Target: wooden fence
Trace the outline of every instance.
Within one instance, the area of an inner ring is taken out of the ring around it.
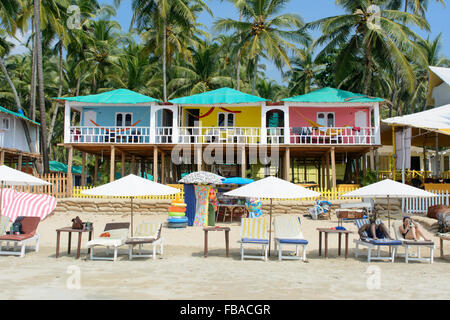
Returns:
[[[57,198],[65,198],[70,196],[70,193],[68,189],[67,178],[67,174],[55,173],[49,173],[51,174],[46,174],[36,177],[48,182],[52,185],[44,186],[15,186],[14,189],[19,192],[36,193],[47,194],[53,196]]]
[[[438,190],[432,191],[428,190],[436,195],[435,197],[425,198],[404,198],[402,206],[402,211],[408,214],[426,214],[430,206],[439,205],[444,205],[449,206],[450,202],[450,195],[449,191],[444,191]]]
[[[148,196],[136,197],[136,199],[142,199],[163,200],[174,200],[177,198],[184,199],[184,189],[182,184],[169,184],[167,185],[181,190],[182,191],[176,194],[165,196]],[[87,186],[83,187],[77,186],[78,187],[73,187],[73,190],[72,197],[77,198],[95,198],[99,199],[104,198],[110,198],[106,196],[95,196],[85,195],[80,192],[87,190],[94,188],[92,187],[94,186]],[[126,197],[114,197],[117,198],[128,198]]]

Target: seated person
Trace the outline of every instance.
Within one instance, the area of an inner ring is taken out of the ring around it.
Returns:
[[[432,240],[426,238],[422,232],[418,224],[409,217],[408,218],[407,216],[403,218],[403,223],[399,228],[399,230],[403,237],[408,240],[418,240],[418,236],[423,238],[426,241],[430,241]]]
[[[368,238],[371,238],[375,240],[386,238],[390,239],[391,240],[395,240],[390,236],[388,228],[381,222],[378,226],[376,223],[376,219],[374,218],[370,218],[370,223],[366,224],[365,224],[358,230],[358,234],[359,234],[361,238],[365,238],[364,233],[363,235],[364,230],[367,234]]]

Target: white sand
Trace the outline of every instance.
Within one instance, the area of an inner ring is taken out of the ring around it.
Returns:
[[[203,232],[201,228],[195,227],[184,229],[163,229],[165,244],[163,257],[156,260],[146,258],[128,261],[127,247],[120,248],[118,261],[88,261],[86,248],[87,234],[83,234],[82,259],[74,259],[77,237],[73,235],[71,256],[67,256],[67,233],[62,233],[60,258],[55,259],[56,229],[70,225],[73,214],[58,214],[50,217],[40,224],[38,232],[41,236],[41,247],[39,253],[30,250],[23,259],[12,256],[0,256],[0,286],[0,299],[242,299],[246,300],[259,299],[450,299],[450,269],[449,260],[439,259],[439,239],[432,237],[436,244],[434,265],[423,262],[412,262],[406,265],[403,258],[398,258],[394,264],[387,262],[367,263],[365,257],[354,258],[354,234],[350,235],[348,259],[337,256],[337,235],[329,235],[329,259],[318,256],[318,233],[315,228],[337,226],[337,221],[313,221],[306,217],[302,219],[304,234],[310,243],[307,253],[308,263],[287,260],[279,262],[273,252],[270,261],[254,260],[241,261],[238,242],[240,230],[239,223],[217,223],[224,226],[231,226],[230,239],[231,257],[225,258],[224,232],[209,232],[209,258],[203,258]],[[107,222],[129,222],[129,216],[80,214],[82,221],[93,221],[95,229],[95,236],[99,235]],[[70,289],[67,285],[72,275],[67,272],[73,266],[78,266],[81,273],[81,289]],[[135,216],[135,225],[141,221],[166,221],[167,214]],[[351,222],[343,224],[347,229],[357,231]],[[380,288],[376,288],[374,273],[379,275]],[[450,245],[446,241],[445,251],[450,254]],[[426,257],[429,253],[427,248],[423,253]]]

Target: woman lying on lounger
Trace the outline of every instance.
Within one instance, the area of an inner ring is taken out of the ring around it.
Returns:
[[[430,241],[430,240],[426,238],[418,224],[409,217],[407,217],[407,216],[403,218],[403,223],[399,228],[399,230],[403,237],[408,240],[418,240],[418,236],[423,238],[426,241]]]
[[[372,239],[375,240],[386,238],[393,240],[390,235],[388,229],[382,222],[378,225],[376,224],[376,220],[372,218],[371,218],[369,224],[366,224],[362,225],[358,232],[361,238],[365,238],[366,237],[363,233],[363,232],[367,232],[367,237]]]

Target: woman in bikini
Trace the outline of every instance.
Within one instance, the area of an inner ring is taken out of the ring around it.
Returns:
[[[421,237],[426,241],[430,241],[430,240],[426,238],[418,224],[409,217],[404,217],[403,219],[403,223],[399,228],[399,230],[402,235],[404,239],[411,240],[415,240],[417,241],[419,237]]]

